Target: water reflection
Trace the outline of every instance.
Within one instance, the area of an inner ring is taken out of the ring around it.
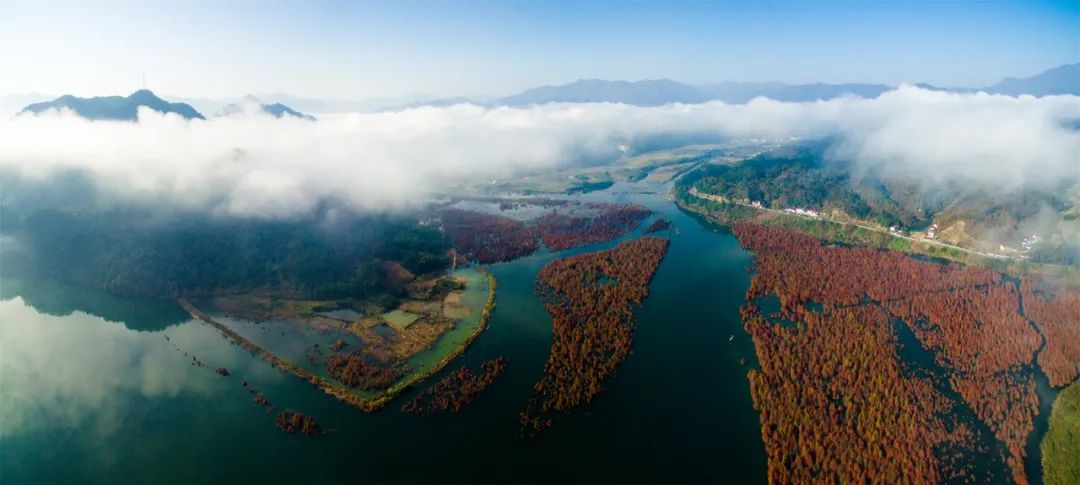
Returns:
[[[0,281],[0,300],[7,300],[19,296],[28,305],[45,314],[57,316],[64,316],[80,311],[114,322],[120,322],[132,330],[149,331],[161,330],[187,321],[190,317],[174,301],[127,299],[121,298],[90,289],[58,282],[27,271],[14,272],[9,264],[5,269],[4,277]]]
[[[167,332],[136,332],[123,325],[78,310],[61,317],[39,312],[20,297],[0,302],[0,375],[3,388],[0,394],[0,437],[9,438],[55,429],[76,429],[103,438],[113,435],[128,418],[132,406],[148,399],[173,398],[182,395],[208,397],[230,384],[212,373],[212,366],[253,367],[253,360],[209,329],[193,321],[171,327]],[[247,373],[275,374],[272,369],[255,368]],[[194,357],[205,363],[207,367],[196,366]]]

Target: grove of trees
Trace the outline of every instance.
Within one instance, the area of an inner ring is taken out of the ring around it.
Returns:
[[[511,260],[533,253],[539,246],[536,236],[523,222],[493,214],[457,209],[446,209],[440,213],[443,229],[453,241],[456,248],[469,259],[484,264]]]
[[[371,362],[360,353],[335,353],[326,359],[327,374],[350,387],[357,387],[367,390],[375,390],[387,388],[408,371],[404,366],[384,366]]]
[[[475,373],[465,365],[461,367],[414,397],[403,405],[401,411],[407,413],[421,415],[433,412],[458,412],[484,390],[492,384],[505,368],[506,364],[505,357],[501,357],[481,363],[479,374]]]
[[[320,430],[316,421],[313,417],[305,415],[299,412],[285,411],[277,414],[275,418],[275,425],[284,432],[291,433],[299,432],[307,436],[313,436],[319,433]]]
[[[788,331],[760,318],[760,311],[753,303],[760,296],[775,295],[780,301],[780,316],[801,324],[796,335],[811,331],[811,327],[857,310],[858,321],[883,327],[880,331],[890,333],[887,323],[895,318],[911,329],[920,345],[931,353],[951,388],[1008,450],[1004,459],[1016,483],[1028,483],[1024,468],[1025,446],[1039,408],[1032,366],[1043,340],[1021,312],[1021,292],[1016,283],[985,269],[920,260],[896,253],[867,248],[828,247],[811,237],[781,228],[738,223],[732,228],[742,245],[754,253],[755,271],[748,293],[744,316],[755,337],[764,372],[776,360],[788,363],[778,369],[790,368],[789,355],[768,351],[769,340]],[[1069,378],[1068,357],[1078,344],[1069,319],[1077,316],[1076,303],[1069,307],[1069,294],[1047,294],[1025,288],[1024,308],[1033,321],[1046,321],[1047,347],[1039,357],[1044,368],[1055,369],[1054,383]],[[764,385],[775,394],[773,385],[784,386],[801,400],[820,391],[783,381],[763,381],[758,377],[756,394],[762,395]],[[856,357],[846,337],[830,343],[846,365]],[[836,367],[827,365],[813,368],[831,389],[835,388]],[[869,366],[867,378],[850,381],[859,385],[872,385],[884,370]],[[803,421],[816,430],[836,424],[826,421]],[[850,410],[861,415],[869,411],[863,404]],[[809,355],[807,350],[788,346],[797,355]],[[893,407],[898,413],[914,412],[906,407]],[[820,305],[821,311],[808,310],[808,303]],[[843,392],[868,392],[872,389],[847,390]],[[806,385],[823,385],[815,379]],[[925,419],[914,414],[905,419]],[[875,448],[866,448],[866,453],[877,453]],[[841,481],[861,481],[851,477]],[[795,446],[786,442],[781,447]]]

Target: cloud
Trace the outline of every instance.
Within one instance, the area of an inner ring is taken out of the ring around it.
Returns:
[[[23,115],[0,121],[0,168],[20,178],[47,182],[60,173],[77,169],[88,173],[100,194],[114,200],[159,203],[174,207],[232,215],[274,217],[307,214],[323,200],[337,199],[358,210],[393,209],[414,205],[460,181],[504,178],[525,172],[565,167],[583,160],[618,156],[620,145],[665,135],[709,133],[734,137],[838,137],[834,155],[936,181],[959,181],[1005,190],[1045,185],[1080,174],[1080,133],[1065,124],[1080,119],[1080,98],[1071,96],[1041,97],[943,93],[904,85],[875,99],[845,98],[806,103],[788,103],[759,98],[741,106],[721,103],[640,107],[616,104],[559,104],[522,108],[474,106],[424,107],[389,113],[350,114],[324,118],[317,122],[257,115],[191,121],[143,110],[137,123],[88,121],[67,113]]]

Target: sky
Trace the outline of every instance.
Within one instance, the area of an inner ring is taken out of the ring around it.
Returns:
[[[362,2],[340,1],[213,1],[153,2],[105,0],[90,2],[0,0],[0,57],[7,69],[0,79],[0,95],[29,93],[91,95],[127,94],[145,84],[154,91],[175,96],[212,98],[278,92],[311,98],[360,99],[407,97],[421,93],[439,96],[506,95],[532,87],[589,78],[634,80],[664,78],[699,84],[727,81],[927,83],[944,86],[985,87],[1007,76],[1025,77],[1062,64],[1080,62],[1080,1],[861,1],[857,2],[615,1],[426,1]]]

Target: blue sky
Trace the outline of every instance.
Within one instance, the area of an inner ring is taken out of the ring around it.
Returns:
[[[33,92],[93,95],[125,93],[139,87],[144,72],[152,89],[173,95],[212,97],[284,91],[298,96],[358,99],[425,93],[440,95],[504,95],[537,85],[565,83],[580,78],[629,79],[668,78],[691,83],[707,83],[727,80],[805,82],[927,82],[940,85],[986,86],[1005,76],[1027,76],[1064,63],[1080,62],[1080,1],[885,1],[829,2],[636,1],[590,2],[456,1],[432,2],[260,1],[215,2],[199,0],[173,3],[124,1],[72,2],[0,1],[0,56],[8,71],[0,79],[0,94]]]

